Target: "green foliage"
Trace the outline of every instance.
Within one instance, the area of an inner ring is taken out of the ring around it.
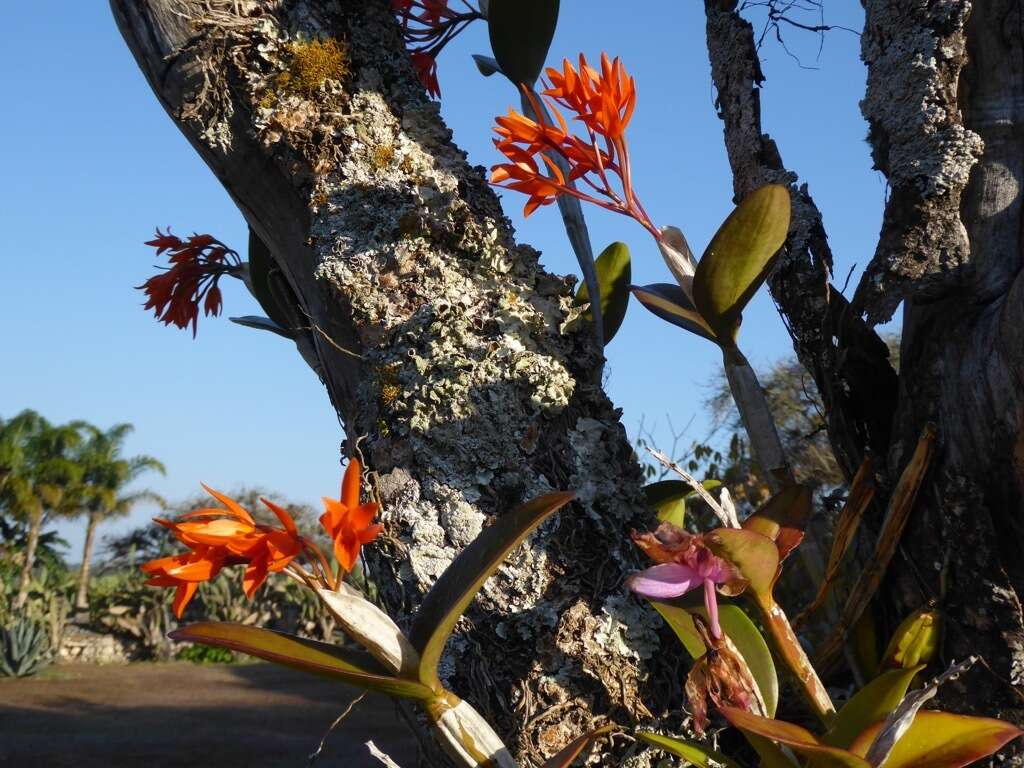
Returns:
[[[739,764],[722,754],[693,741],[678,739],[650,732],[640,732],[636,735],[642,742],[682,759],[684,764],[693,765],[699,768],[740,768]]]
[[[37,530],[48,516],[57,516],[68,513],[66,490],[81,478],[81,467],[73,460],[72,451],[81,441],[79,430],[81,421],[56,427],[34,411],[26,410],[8,420],[0,420],[0,514],[31,525]]]
[[[11,572],[24,561],[28,538],[28,530],[26,525],[17,521],[0,516],[0,572]],[[66,573],[68,569],[64,557],[64,551],[69,547],[68,542],[59,535],[56,530],[40,531],[35,552],[35,566],[43,568],[52,573]]]
[[[655,510],[659,521],[668,522],[680,528],[684,527],[687,500],[698,495],[697,491],[684,481],[678,480],[663,480],[644,486],[645,500],[649,507]],[[710,491],[722,486],[720,480],[706,480],[701,483],[705,490]]]
[[[26,618],[20,618],[7,627],[0,627],[0,675],[11,677],[25,677],[37,673],[48,661],[49,644],[46,628],[42,625]]]
[[[607,345],[617,333],[626,315],[630,293],[631,263],[630,251],[624,243],[616,242],[608,246],[595,261],[595,268],[600,294],[600,305],[605,345]],[[588,286],[584,282],[577,293],[576,302],[582,304],[590,301]],[[593,323],[593,314],[589,310],[582,316]]]
[[[665,321],[701,337],[717,343],[714,333],[696,309],[693,303],[680,286],[666,283],[659,283],[642,286],[632,286],[631,290],[633,294],[648,311]]]
[[[403,680],[387,674],[373,658],[366,653],[350,651],[336,646],[255,627],[224,623],[201,622],[186,626],[171,633],[172,638],[179,641],[205,644],[240,652],[275,663],[337,680],[350,685],[393,696],[423,700],[431,699],[435,694],[430,688],[412,680]]]
[[[489,0],[488,15],[489,35],[494,56],[501,70],[515,86],[532,86],[541,74],[558,21],[559,9],[559,0]]]
[[[249,271],[253,294],[270,319],[283,329],[290,329],[292,325],[287,312],[283,309],[275,291],[275,286],[279,281],[275,272],[277,268],[268,248],[254,231],[250,227],[249,234]]]
[[[788,188],[778,185],[766,185],[748,195],[719,228],[698,264],[693,283],[694,302],[702,317],[713,330],[720,344],[734,345],[745,306],[764,282],[776,257],[785,241],[790,221],[790,198]]]
[[[183,647],[178,650],[175,657],[177,660],[200,664],[227,664],[235,661],[235,654],[228,649],[200,644],[191,644]]]
[[[864,729],[876,722],[882,720],[901,703],[914,677],[924,666],[914,668],[893,670],[883,674],[871,681],[848,701],[838,713],[823,741],[828,745],[847,748]]]
[[[761,633],[742,609],[730,603],[721,603],[719,607],[719,619],[723,632],[730,639],[745,662],[760,691],[768,713],[774,717],[779,697],[779,682],[773,658]],[[700,615],[707,623],[709,618],[705,607],[689,604],[685,599],[671,602],[650,601],[653,606],[670,626],[693,659],[697,659],[705,654],[706,648],[690,614]]]

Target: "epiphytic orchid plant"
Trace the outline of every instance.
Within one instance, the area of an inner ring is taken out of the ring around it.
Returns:
[[[361,464],[352,457],[345,472],[340,499],[325,498],[321,524],[333,543],[334,566],[314,542],[303,536],[285,509],[263,499],[281,526],[258,525],[250,513],[226,495],[206,489],[223,507],[198,509],[175,521],[157,519],[188,551],[146,563],[141,567],[153,586],[175,588],[174,613],[180,620],[200,583],[214,578],[227,567],[244,566],[244,591],[250,599],[271,574],[280,573],[298,581],[316,594],[325,610],[333,615],[345,633],[365,650],[354,652],[329,644],[241,624],[204,622],[189,624],[172,633],[174,639],[225,648],[323,676],[332,677],[350,685],[420,703],[443,745],[460,764],[476,765],[486,759],[494,765],[509,767],[515,765],[499,737],[471,706],[443,687],[437,671],[445,643],[468,604],[509,552],[521,543],[540,523],[572,499],[572,493],[551,493],[509,512],[484,532],[454,560],[424,599],[407,638],[394,621],[345,580],[357,562],[362,547],[373,542],[382,528],[373,522],[379,508],[376,502],[361,499]]]
[[[631,533],[636,544],[654,563],[625,584],[659,613],[694,660],[684,685],[695,739],[605,723],[570,743],[548,761],[546,768],[565,768],[598,739],[617,731],[696,766],[743,767],[741,760],[722,754],[703,738],[716,723],[732,726],[746,737],[760,764],[772,768],[835,766],[858,768],[957,768],[992,754],[1023,732],[1004,721],[921,709],[940,687],[974,662],[970,658],[914,689],[936,655],[940,615],[930,606],[901,623],[884,656],[867,670],[866,682],[838,711],[774,592],[785,562],[801,543],[812,506],[811,491],[793,483],[763,393],[736,344],[743,310],[765,280],[787,237],[790,191],[776,184],[750,190],[696,261],[680,229],[655,225],[639,198],[625,134],[638,103],[637,86],[621,61],[602,54],[599,70],[583,58],[549,70],[542,92],[535,91],[559,13],[555,0],[494,0],[454,11],[447,0],[392,0],[392,4],[423,86],[437,97],[436,56],[469,22],[486,17],[494,56],[476,58],[482,74],[503,73],[521,92],[523,110],[497,118],[495,146],[506,158],[493,169],[492,183],[527,195],[525,214],[557,202],[586,281],[578,296],[604,344],[621,324],[631,294],[657,316],[721,346],[730,384],[758,459],[778,490],[766,504],[741,521],[724,488],[718,497],[666,458],[664,463],[682,478],[647,486],[648,503],[660,522],[652,531]],[[330,557],[296,527],[288,512],[265,500],[280,525],[263,525],[232,499],[209,490],[221,507],[199,509],[178,520],[159,520],[187,550],[142,566],[154,586],[175,588],[174,613],[181,619],[199,584],[234,566],[244,567],[245,592],[250,598],[273,573],[292,578],[311,590],[361,652],[256,627],[208,622],[186,625],[174,632],[176,639],[224,647],[420,704],[440,741],[461,766],[514,766],[513,759],[497,734],[476,710],[443,686],[437,672],[446,641],[475,595],[508,555],[542,522],[573,499],[572,493],[550,493],[503,514],[455,559],[424,598],[407,634],[349,581],[362,549],[381,533],[378,504],[361,492],[361,463],[352,457],[344,477],[340,499],[326,499],[321,524],[332,543]],[[159,232],[149,244],[170,255],[171,268],[146,282],[147,307],[166,323],[195,329],[198,313],[218,314],[222,305],[217,282],[225,273],[244,280],[271,318],[241,318],[238,322],[293,338],[300,324],[282,309],[288,302],[257,239],[250,243],[250,262],[208,235],[183,239]],[[580,202],[592,203],[633,218],[652,236],[676,283],[630,287],[630,255],[624,243],[614,243],[594,261]],[[934,434],[926,432],[897,486],[872,567],[884,573],[900,521],[905,519],[930,458]],[[839,522],[826,577],[809,611],[820,607],[874,488],[868,464],[856,477]],[[782,670],[820,725],[817,733],[776,718]],[[686,521],[684,499],[700,495],[722,524],[702,532]]]

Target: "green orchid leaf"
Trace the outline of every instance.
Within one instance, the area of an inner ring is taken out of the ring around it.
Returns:
[[[941,613],[933,607],[927,606],[916,611],[909,616],[897,627],[883,656],[882,664],[886,667],[899,668],[907,668],[919,665],[926,665],[934,659],[938,650],[941,633]]]
[[[682,481],[666,480],[648,484],[644,489],[647,505],[656,511],[659,521],[668,522],[681,528],[684,526],[686,505],[685,500],[692,490],[689,485]]]
[[[273,322],[287,331],[292,327],[287,314],[280,306],[270,286],[271,270],[274,264],[273,258],[268,248],[250,227],[249,231],[248,264],[251,288],[255,298]]]
[[[595,267],[600,295],[600,303],[605,345],[607,345],[619,330],[626,314],[630,294],[631,264],[630,250],[624,243],[616,242],[608,246],[598,257],[595,262]],[[585,282],[580,286],[576,299],[578,304],[590,302],[589,291]],[[589,310],[582,316],[593,323],[593,316]]]
[[[480,73],[485,77],[489,77],[495,74],[501,73],[501,69],[496,60],[492,57],[479,54],[473,54],[472,57]]]
[[[719,488],[724,484],[721,481],[713,479],[705,479],[699,483],[704,490],[710,492]],[[688,497],[697,495],[698,491],[691,488]]]
[[[871,724],[885,719],[902,701],[913,679],[920,670],[924,668],[923,665],[915,668],[894,670],[881,675],[870,682],[847,702],[837,715],[830,730],[822,740],[826,745],[849,748],[855,738]]]
[[[739,709],[723,706],[720,711],[730,724],[745,733],[784,744],[796,752],[808,758],[810,765],[823,768],[871,768],[868,762],[862,757],[849,751],[823,744],[808,731],[801,727],[787,722],[760,717]]]
[[[273,333],[288,339],[295,339],[296,333],[282,327],[269,318],[257,316],[242,316],[240,317],[229,317],[230,321],[241,326]]]
[[[649,732],[637,732],[636,736],[639,740],[667,753],[683,759],[687,764],[697,766],[701,768],[743,768],[739,763],[718,752],[693,741],[683,740]]]
[[[772,591],[779,566],[779,550],[770,538],[750,530],[726,528],[718,528],[705,535],[705,540],[712,551],[734,565],[749,584],[749,589],[758,600],[765,604],[772,603]]]
[[[649,484],[644,487],[645,498],[648,506],[656,511],[659,521],[668,522],[681,528],[684,526],[685,518],[686,500],[698,494],[688,483],[680,480],[665,480]],[[709,492],[716,489],[722,485],[721,481],[710,479],[700,482],[704,489]]]
[[[790,196],[786,187],[779,185],[767,185],[755,191],[745,198],[720,227],[697,266],[693,286],[694,302],[700,314],[723,343],[735,342],[746,305],[766,279],[777,255],[785,242],[790,222]]]
[[[336,679],[356,687],[397,697],[426,700],[436,695],[430,688],[418,682],[396,678],[385,672],[371,655],[350,651],[328,644],[261,628],[230,623],[200,622],[183,627],[170,633],[170,637],[175,640],[202,644],[229,649],[302,671]]]
[[[559,0],[490,0],[487,15],[492,52],[501,70],[517,88],[521,85],[532,86],[541,74],[557,24],[559,12]]]
[[[455,558],[425,597],[413,621],[409,639],[421,657],[419,676],[422,683],[438,690],[442,689],[437,676],[437,667],[445,644],[460,617],[488,578],[495,572],[507,556],[543,521],[574,498],[574,493],[556,492],[539,497],[504,515],[487,528]]]
[[[1009,723],[994,719],[931,711],[922,711],[917,713],[909,728],[896,743],[884,764],[884,768],[960,768],[995,753],[1006,744],[1024,734],[1020,729]],[[866,755],[884,723],[875,723],[858,735],[849,748],[856,755]]]
[[[778,676],[771,653],[761,633],[742,609],[735,605],[719,600],[719,621],[724,633],[732,642],[746,663],[760,691],[768,713],[774,717],[779,696]],[[706,649],[691,616],[694,612],[706,621],[710,621],[704,606],[683,607],[677,604],[651,600],[651,604],[672,628],[692,658],[696,659],[704,655]]]
[[[542,768],[567,768],[586,751],[599,738],[617,730],[617,726],[607,725],[577,738],[544,763]]]
[[[678,285],[659,283],[642,286],[632,286],[631,291],[636,299],[653,314],[670,323],[713,342],[717,343],[714,332],[701,316],[683,290]]]
[[[779,552],[780,563],[800,544],[804,536],[804,532],[812,511],[812,495],[808,487],[801,485],[791,485],[781,490],[741,524],[744,529],[754,531],[774,541]]]

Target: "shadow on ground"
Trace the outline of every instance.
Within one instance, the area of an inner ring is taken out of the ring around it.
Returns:
[[[339,684],[265,664],[240,665],[142,664],[123,666],[62,666],[39,678],[0,681],[0,765],[27,768],[258,768],[302,768],[328,728],[358,692]],[[314,768],[382,768],[369,754],[363,744],[370,738],[404,768],[415,766],[416,747],[390,699],[368,696],[330,736]]]

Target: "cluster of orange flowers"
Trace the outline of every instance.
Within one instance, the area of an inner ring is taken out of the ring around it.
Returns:
[[[239,254],[208,234],[195,234],[184,241],[169,231],[165,234],[156,229],[156,238],[144,244],[157,248],[157,257],[168,251],[171,266],[138,287],[148,295],[144,309],[153,309],[157,318],[168,325],[172,324],[183,329],[191,325],[195,337],[200,303],[206,316],[218,315],[222,308],[222,297],[218,282],[222,275],[236,273],[242,264]]]
[[[344,476],[340,500],[324,498],[325,511],[319,520],[332,540],[338,568],[335,574],[317,545],[300,535],[294,521],[287,511],[265,499],[260,500],[276,515],[281,527],[260,524],[236,501],[210,488],[203,486],[225,508],[205,508],[190,512],[177,521],[156,518],[157,523],[169,529],[178,541],[188,548],[187,552],[147,562],[140,569],[149,576],[147,585],[177,588],[172,610],[179,619],[201,583],[215,578],[225,566],[245,565],[243,584],[246,596],[251,598],[271,573],[286,571],[307,584],[335,589],[345,573],[353,571],[362,546],[371,542],[379,535],[382,526],[371,523],[379,508],[375,502],[360,503],[361,466],[357,459],[352,458]],[[314,570],[309,572],[296,561],[304,554]]]
[[[465,0],[461,0],[466,10],[457,11],[450,8],[448,0],[392,0],[391,7],[400,23],[404,38],[416,71],[429,94],[436,99],[440,97],[440,87],[437,75],[437,58],[445,46],[467,26],[475,20],[484,18],[483,14]]]
[[[633,190],[629,150],[624,134],[634,112],[637,97],[635,82],[618,58],[611,60],[603,53],[600,72],[589,66],[584,56],[580,55],[578,69],[566,59],[561,69],[546,69],[546,86],[540,97],[525,90],[535,116],[530,118],[511,109],[507,116],[497,118],[495,145],[509,161],[493,166],[491,183],[529,195],[524,211],[527,216],[539,207],[553,202],[564,193],[634,218],[657,238],[661,236]],[[580,125],[585,136],[581,138],[571,131],[559,107],[574,113],[573,121]],[[547,107],[554,115],[557,125],[547,116]]]

